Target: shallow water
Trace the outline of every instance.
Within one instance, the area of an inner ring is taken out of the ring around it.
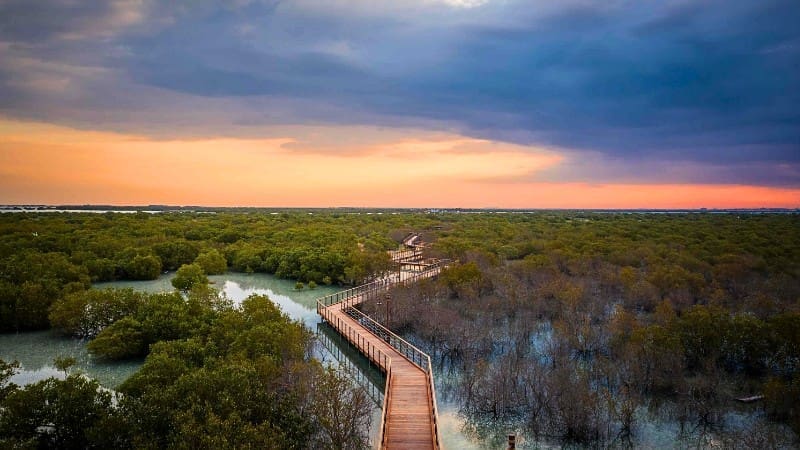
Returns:
[[[53,376],[63,378],[64,374],[53,367],[53,359],[60,357],[74,357],[77,363],[70,369],[71,373],[79,371],[99,381],[105,387],[114,389],[136,371],[142,364],[143,360],[136,360],[120,362],[105,362],[93,359],[87,350],[85,340],[64,337],[52,331],[0,334],[0,359],[20,362],[21,370],[10,380],[19,385],[29,384]],[[266,294],[275,302],[293,319],[300,320],[312,329],[319,321],[315,308],[316,298],[338,291],[335,287],[322,286],[312,290],[308,289],[301,291],[295,290],[293,281],[279,279],[273,276],[264,274],[245,274],[230,273],[208,277],[210,281],[230,299],[238,304],[251,294]],[[150,281],[120,281],[94,284],[94,289],[130,287],[140,291],[151,292],[173,291],[171,280],[174,276],[174,272]]]
[[[353,380],[367,390],[374,402],[372,426],[370,434],[374,444],[377,439],[378,429],[381,412],[384,379],[382,373],[345,342],[330,333],[323,333],[320,317],[316,314],[316,298],[336,292],[341,289],[337,287],[320,286],[313,290],[305,289],[301,291],[294,290],[295,282],[278,278],[268,274],[251,274],[228,273],[208,277],[215,287],[237,304],[252,294],[265,294],[293,319],[302,321],[308,328],[319,333],[320,343],[315,350],[315,356],[325,364],[337,366],[348,372]],[[475,450],[485,448],[485,444],[462,432],[465,420],[458,416],[458,404],[445,402],[441,395],[437,390],[437,399],[439,403],[440,431],[443,444],[446,448],[453,449]],[[156,280],[148,281],[122,281],[96,284],[94,288],[113,287],[128,287],[147,292],[169,291],[173,289],[170,281],[175,274],[166,274]]]
[[[324,325],[316,312],[316,298],[336,292],[341,289],[321,286],[313,290],[298,291],[294,289],[295,281],[279,279],[271,275],[231,273],[208,278],[234,302],[239,302],[253,293],[266,294],[284,310],[292,319],[299,320],[318,333],[322,342]],[[370,393],[375,405],[370,435],[374,444],[377,440],[385,378],[383,374],[343,339],[328,339],[328,345],[318,345],[314,355],[324,363],[340,367],[350,372],[352,379]],[[438,374],[435,378],[437,390],[437,401],[439,410],[440,434],[444,447],[449,449],[478,450],[486,448],[487,442],[466,433],[464,429],[465,421],[458,413],[459,407],[457,403],[444,399],[439,389]],[[171,289],[169,282],[170,277],[165,277],[151,287],[158,290]]]
[[[58,371],[53,365],[53,359],[60,357],[72,357],[76,359],[76,364],[70,369],[70,373],[81,372],[97,380],[105,387],[113,389],[135,372],[142,365],[142,360],[136,360],[120,362],[105,362],[97,360],[91,357],[86,348],[86,340],[66,338],[52,331],[40,331],[15,334],[0,334],[0,359],[10,362],[16,360],[21,364],[21,370],[11,378],[11,382],[20,385],[30,384],[52,376],[60,378],[64,377],[63,372]]]
[[[267,274],[255,274],[227,273],[220,275],[213,275],[208,277],[214,288],[222,292],[231,300],[237,304],[252,294],[259,294],[266,295],[293,319],[302,321],[307,327],[314,329],[320,319],[316,312],[316,299],[323,296],[337,292],[341,288],[321,285],[314,289],[295,290],[295,281],[278,278]],[[119,281],[94,284],[94,288],[125,288],[129,287],[141,291],[153,293],[174,290],[171,281],[175,274],[169,273],[162,276],[155,280],[141,281]]]
[[[383,374],[335,333],[325,332],[325,328],[316,312],[316,299],[341,289],[337,287],[321,286],[313,290],[295,290],[295,282],[264,274],[227,273],[208,277],[214,286],[236,304],[253,294],[266,294],[293,319],[301,321],[310,329],[318,333],[319,342],[313,355],[325,364],[339,367],[346,371],[353,380],[367,390],[374,403],[372,428],[370,433],[372,441],[376,442],[384,384]],[[72,371],[78,370],[99,381],[103,386],[113,389],[136,371],[143,362],[139,360],[135,361],[106,363],[94,360],[86,349],[86,341],[62,337],[52,332],[34,332],[0,336],[0,358],[7,360],[20,360],[23,370],[11,380],[21,385],[37,381],[52,376],[63,377],[63,373],[54,368],[52,362],[55,357],[72,356],[78,361]],[[513,426],[492,422],[470,424],[459,412],[458,389],[453,389],[453,384],[457,384],[458,374],[447,375],[435,368],[440,434],[444,448],[470,450],[489,448],[505,448],[506,433],[514,432]],[[634,445],[643,448],[674,448],[691,441],[679,439],[680,431],[677,424],[668,420],[655,420],[642,409],[638,415]],[[154,281],[122,281],[96,284],[94,288],[128,287],[147,292],[173,291],[171,280],[174,274],[166,274]],[[524,433],[518,433],[517,448],[539,448],[560,447],[557,443],[527,441]],[[731,415],[734,422],[753,423],[758,414],[750,413]],[[541,344],[540,339],[546,339],[549,330],[543,327],[542,334],[530,344],[534,346]]]
[[[0,358],[9,361],[16,360],[21,363],[21,371],[10,380],[20,386],[51,377],[63,378],[64,374],[53,367],[53,360],[58,357],[72,356],[77,362],[70,372],[79,371],[97,380],[105,387],[113,389],[138,370],[143,361],[139,360],[123,362],[100,362],[91,357],[86,348],[86,340],[66,338],[52,331],[0,335]],[[295,281],[286,280],[265,274],[226,273],[222,275],[209,276],[212,285],[236,304],[253,294],[265,294],[293,319],[300,321],[316,332],[321,321],[316,312],[316,299],[338,291],[339,287],[319,286],[314,289],[295,290]],[[384,381],[382,373],[345,343],[327,339],[315,347],[314,356],[325,364],[341,368],[357,383],[367,390],[374,401],[370,436],[374,443],[377,439],[378,423],[380,419]],[[174,289],[171,283],[174,273],[168,273],[155,280],[141,281],[119,281],[94,284],[94,289],[113,288],[128,288],[151,293],[169,291]]]

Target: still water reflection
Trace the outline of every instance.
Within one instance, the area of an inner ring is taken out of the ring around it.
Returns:
[[[371,437],[376,440],[384,387],[384,378],[382,373],[338,335],[322,323],[316,313],[316,298],[338,291],[336,287],[320,286],[313,290],[295,290],[295,282],[264,274],[248,274],[229,273],[208,277],[214,286],[236,304],[253,294],[264,294],[278,304],[291,318],[302,321],[309,329],[318,332],[319,344],[315,348],[315,357],[326,364],[342,368],[357,383],[366,389],[374,403]],[[22,386],[51,376],[64,377],[62,373],[53,367],[53,360],[58,357],[72,356],[78,362],[71,371],[80,371],[97,380],[105,387],[113,389],[138,370],[143,361],[137,360],[122,362],[102,362],[91,357],[86,348],[86,341],[77,339],[65,338],[51,331],[0,335],[0,358],[7,361],[18,360],[23,368],[11,381]],[[465,431],[464,420],[458,413],[458,406],[455,400],[443,397],[444,386],[439,386],[440,374],[436,374],[437,398],[440,416],[440,432],[445,448],[467,450],[485,448],[486,441],[482,443]],[[146,292],[172,291],[171,279],[175,274],[165,274],[155,281],[121,281],[95,284],[94,288],[131,288]]]

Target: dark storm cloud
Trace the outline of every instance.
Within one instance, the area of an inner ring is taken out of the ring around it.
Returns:
[[[528,144],[545,144],[566,149],[579,159],[582,153],[597,155],[613,168],[602,170],[572,165],[573,175],[583,179],[662,178],[658,167],[677,162],[684,169],[670,171],[671,181],[800,185],[800,4],[795,0],[728,0],[652,2],[489,2],[472,10],[428,2],[291,1],[171,2],[121,1],[100,4],[51,0],[34,2],[0,1],[0,58],[0,97],[5,114],[114,128],[136,125],[145,131],[162,119],[154,89],[175,94],[166,110],[197,109],[197,98],[226,102],[227,118],[256,126],[274,122],[393,125],[399,123],[431,128],[446,127],[472,136]],[[226,130],[225,116],[211,115],[196,122],[197,130]],[[51,89],[56,80],[69,81],[70,95]],[[81,105],[90,104],[99,117],[87,116]],[[85,73],[85,67],[107,69],[107,74]],[[109,122],[125,116],[127,126]],[[91,95],[102,85],[103,99]],[[121,92],[112,92],[115,79]]]
[[[41,43],[58,38],[108,32],[115,26],[115,19],[123,20],[125,2],[96,2],[17,0],[5,0],[0,2],[0,38],[13,42],[32,43]]]
[[[533,27],[523,30],[473,29],[460,47],[459,57],[426,83],[426,89],[453,100],[465,99],[464,109],[479,105],[482,109],[512,113],[506,123],[492,124],[495,135],[502,136],[503,128],[521,128],[536,132],[555,145],[599,150],[618,155],[655,151],[683,158],[718,161],[725,158],[763,160],[800,160],[800,110],[797,106],[800,99],[799,30],[784,17],[793,15],[799,24],[798,7],[785,1],[784,8],[768,8],[774,18],[755,5],[756,24],[768,23],[754,35],[745,31],[749,25],[748,8],[727,19],[732,30],[703,22],[706,18],[725,13],[722,3],[700,9],[662,16],[655,22],[624,26],[626,18],[587,20],[584,14],[559,18],[559,26]],[[480,117],[475,117],[474,127],[480,127]]]

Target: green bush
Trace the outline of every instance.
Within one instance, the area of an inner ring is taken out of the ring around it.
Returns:
[[[161,272],[162,268],[161,262],[159,258],[155,256],[149,255],[143,256],[137,254],[125,268],[127,278],[134,280],[153,280],[158,278]]]
[[[186,292],[190,291],[195,285],[208,284],[208,279],[202,267],[198,264],[185,264],[179,268],[175,276],[171,281],[171,284],[177,289]]]
[[[206,275],[224,274],[227,270],[227,262],[224,256],[216,249],[213,249],[200,254],[195,260],[194,263],[202,267]]]
[[[68,334],[80,337],[93,337],[114,322],[136,312],[143,301],[144,295],[131,289],[91,289],[70,294],[56,301],[50,308],[49,320],[52,326]]]
[[[115,322],[104,330],[94,339],[88,343],[87,348],[92,355],[102,358],[116,360],[143,356],[147,350],[146,336],[142,328],[142,324],[132,317],[126,317]]]

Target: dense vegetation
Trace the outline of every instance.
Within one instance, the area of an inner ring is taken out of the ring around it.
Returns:
[[[188,264],[187,277],[179,277],[180,289],[187,290],[198,278],[196,267],[201,267],[206,275],[223,273],[229,269],[241,272],[264,272],[304,282],[354,284],[385,269],[389,263],[385,250],[396,245],[387,235],[383,226],[373,227],[374,216],[309,215],[305,213],[283,214],[198,214],[185,213],[165,214],[62,214],[47,213],[43,214],[0,214],[0,331],[48,328],[48,309],[55,300],[88,288],[91,282],[122,279],[137,280],[155,279],[164,271],[175,271]]]
[[[540,438],[574,443],[622,445],[636,434],[641,409],[676,420],[687,429],[725,431],[729,410],[749,410],[732,399],[762,394],[767,398],[748,409],[762,408],[770,419],[786,423],[800,433],[800,244],[800,220],[797,216],[688,214],[675,216],[546,213],[530,215],[458,217],[427,238],[436,240],[432,252],[460,260],[436,281],[395,291],[389,325],[422,339],[442,366],[461,373],[460,384],[452,389],[463,399],[466,413],[478,424],[487,419],[506,421]],[[759,447],[791,443],[791,434],[762,424],[735,438]],[[382,316],[382,309],[365,305],[365,309]]]
[[[15,367],[0,361],[0,448],[334,448],[366,448],[370,408],[365,392],[352,388],[344,378],[307,357],[311,334],[299,323],[291,321],[266,296],[250,296],[237,308],[201,285],[184,298],[177,294],[142,295],[129,291],[100,291],[81,297],[73,295],[56,305],[54,322],[84,336],[101,331],[90,344],[90,350],[101,357],[120,358],[149,352],[143,367],[120,387],[115,402],[110,392],[101,390],[96,382],[72,373],[62,380],[52,378],[20,388],[5,382],[13,373]]]
[[[292,439],[309,432],[319,446],[331,446],[332,436],[359,441],[330,428],[327,412],[313,409],[339,402],[321,402],[314,389],[335,389],[343,400],[357,395],[303,355],[309,338],[299,325],[286,323],[265,299],[254,298],[241,310],[229,306],[206,287],[205,276],[227,270],[266,272],[308,283],[356,283],[388,268],[386,252],[409,230],[424,230],[428,256],[458,260],[437,279],[394,291],[390,307],[367,304],[363,308],[428,348],[440,369],[455,374],[441,392],[459,399],[478,433],[483,423],[500,434],[515,427],[543,440],[593,446],[634,444],[643,413],[670,418],[687,430],[712,430],[733,446],[765,447],[797,444],[800,417],[800,216],[788,215],[682,214],[677,215],[544,212],[525,214],[437,214],[244,213],[186,214],[0,214],[0,330],[20,330],[53,326],[69,334],[93,339],[90,348],[97,357],[120,358],[149,354],[144,368],[120,388],[126,395],[115,405],[87,381],[75,377],[0,391],[5,407],[0,426],[20,428],[13,442],[42,442],[41,429],[11,425],[26,420],[23,398],[38,416],[59,423],[48,407],[62,395],[86,395],[84,416],[98,420],[69,426],[130,429],[121,443],[95,442],[95,446],[167,447],[185,439],[193,446],[216,446],[215,438],[267,447],[277,442],[248,439]],[[125,290],[90,290],[90,281],[153,278],[165,270],[180,270],[175,293],[147,295]],[[730,411],[764,413],[747,429],[727,434]],[[764,400],[745,405],[732,399],[763,394]],[[109,433],[86,432],[85,439],[108,438]]]

